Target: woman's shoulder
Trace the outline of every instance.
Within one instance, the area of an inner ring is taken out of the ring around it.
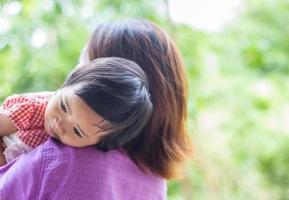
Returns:
[[[117,150],[105,152],[100,151],[92,147],[77,149],[66,146],[52,139],[47,141],[46,148],[44,152],[44,159],[43,164],[46,165],[45,169],[47,173],[43,175],[46,184],[52,183],[51,189],[59,191],[59,197],[72,192],[78,194],[73,198],[78,199],[83,195],[82,191],[86,191],[86,195],[91,195],[89,198],[93,197],[95,199],[113,199],[116,195],[118,200],[125,199],[165,199],[166,193],[166,183],[164,179],[158,176],[143,171],[125,154]],[[78,192],[73,191],[76,187],[79,188]],[[146,194],[145,198],[140,196]],[[46,169],[52,169],[50,172]],[[67,180],[64,184],[63,180]],[[75,197],[79,194],[78,198]]]
[[[165,180],[158,176],[146,173],[141,170],[124,154],[118,151],[101,152],[92,147],[78,149],[66,146],[50,138],[50,139],[26,155],[21,156],[18,160],[13,161],[5,166],[0,168],[0,196],[12,199],[48,199],[69,199],[73,200],[86,199],[95,199],[102,200],[113,199],[122,200],[126,199],[145,200],[161,200],[166,199],[166,185]]]

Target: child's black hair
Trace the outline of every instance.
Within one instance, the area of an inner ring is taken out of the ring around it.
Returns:
[[[87,65],[78,67],[70,73],[62,87],[74,87],[74,92],[91,108],[99,115],[109,122],[110,127],[107,133],[96,146],[102,150],[109,150],[119,148],[133,139],[138,135],[151,116],[152,106],[148,89],[149,87],[146,75],[142,69],[134,62],[126,59],[115,57],[111,57],[109,58],[101,58],[93,60]]]

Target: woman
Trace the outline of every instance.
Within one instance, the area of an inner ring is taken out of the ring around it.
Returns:
[[[187,97],[186,84],[183,65],[178,51],[171,39],[156,25],[148,21],[130,20],[127,21],[101,25],[96,28],[90,40],[83,51],[80,61],[82,63],[101,57],[120,57],[135,61],[146,73],[149,79],[151,100],[153,104],[153,112],[151,118],[137,137],[123,145],[121,150],[117,149],[118,141],[113,143],[103,140],[98,145],[98,150],[92,147],[77,150],[60,144],[53,140],[49,140],[34,151],[0,169],[0,196],[9,199],[102,199],[166,199],[166,187],[165,180],[177,177],[182,163],[188,156],[190,152],[190,143],[185,128],[187,112]]]

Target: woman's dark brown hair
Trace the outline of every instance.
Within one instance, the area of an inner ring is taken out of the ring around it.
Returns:
[[[87,57],[91,60],[102,57],[122,57],[136,62],[146,73],[149,81],[151,98],[153,105],[153,111],[150,119],[136,138],[123,146],[123,150],[143,169],[147,168],[154,173],[168,179],[176,177],[179,168],[190,152],[190,142],[186,130],[187,106],[187,95],[186,80],[184,72],[184,67],[178,50],[173,42],[161,28],[151,22],[143,20],[127,20],[129,21],[103,24],[97,26],[86,48]]]

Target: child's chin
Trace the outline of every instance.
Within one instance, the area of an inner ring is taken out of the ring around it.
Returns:
[[[60,144],[63,144],[61,141],[56,138],[52,137],[51,137],[54,141]]]

